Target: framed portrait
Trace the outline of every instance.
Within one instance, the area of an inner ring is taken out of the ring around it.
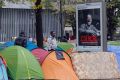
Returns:
[[[76,7],[76,23],[77,21],[76,25],[77,29],[76,27],[77,31],[76,29],[77,37],[77,50],[80,51],[105,51],[105,47],[106,45],[104,44],[106,40],[105,35],[106,37],[106,24],[105,22],[106,20],[105,5],[103,5],[103,2],[94,2],[94,3],[78,4]]]

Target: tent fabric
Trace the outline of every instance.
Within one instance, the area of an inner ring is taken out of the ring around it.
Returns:
[[[7,71],[6,73],[6,68],[0,55],[0,80],[8,80]]]
[[[8,47],[13,46],[14,46],[14,41],[7,41],[9,42],[5,42],[4,45]]]
[[[13,47],[9,47],[5,49],[2,51],[1,50],[1,54],[6,61],[7,64],[9,77],[14,80],[29,79],[33,78],[34,79],[43,79],[43,76],[41,68],[38,62],[35,58],[29,51],[22,47],[18,46],[11,46]]]
[[[38,48],[38,46],[34,43],[31,41],[27,41],[27,45],[26,50],[27,48],[30,52],[31,51],[36,48]]]
[[[73,52],[73,48],[71,48],[67,50],[66,49],[66,53],[71,54]]]
[[[33,50],[32,49],[32,54],[36,57],[40,64],[42,64],[42,63],[46,57],[49,53],[48,51],[38,48]]]
[[[31,51],[36,48],[38,48],[36,44],[31,41],[27,41],[27,45],[26,50],[27,48],[30,52]],[[5,42],[4,45],[7,47],[14,46],[14,43],[16,42],[12,41],[7,41],[9,42]]]
[[[45,79],[49,79],[62,80],[79,80],[74,71],[72,65],[70,58],[65,52],[62,52],[63,56],[64,56],[64,60],[59,60],[56,58],[56,54],[55,51],[52,51],[46,58],[42,64],[42,68],[44,76]]]
[[[69,50],[74,48],[75,47],[71,44],[66,42],[60,42],[60,44],[59,42],[57,46],[59,50],[60,49],[61,49],[66,52]]]

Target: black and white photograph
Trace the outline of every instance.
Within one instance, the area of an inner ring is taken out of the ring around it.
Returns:
[[[79,45],[84,46],[100,46],[101,43],[100,38],[101,38],[100,33],[101,35],[100,30],[100,8],[96,8],[94,9],[90,9],[78,10],[78,38],[79,40],[78,41]]]

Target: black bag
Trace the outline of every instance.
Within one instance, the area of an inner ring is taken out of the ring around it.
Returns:
[[[15,45],[20,45],[18,46],[26,47],[27,46],[27,42],[26,38],[22,37],[18,37],[15,41]]]

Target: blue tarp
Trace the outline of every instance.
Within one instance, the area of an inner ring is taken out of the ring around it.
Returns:
[[[36,44],[31,41],[27,41],[27,45],[26,49],[27,49],[31,51],[36,48],[38,48]],[[8,47],[13,46],[14,46],[14,41],[9,41],[3,44]]]
[[[8,80],[8,78],[5,66],[4,65],[1,58],[0,59],[0,80]]]
[[[120,70],[120,46],[108,45],[107,47],[107,51],[112,52],[114,52],[115,53],[118,64],[119,72]]]
[[[32,49],[38,48],[36,44],[30,41],[27,41],[27,47],[26,48],[30,51],[34,50]]]
[[[7,41],[9,42],[5,42],[4,45],[8,47],[9,47],[14,45],[14,41]]]

